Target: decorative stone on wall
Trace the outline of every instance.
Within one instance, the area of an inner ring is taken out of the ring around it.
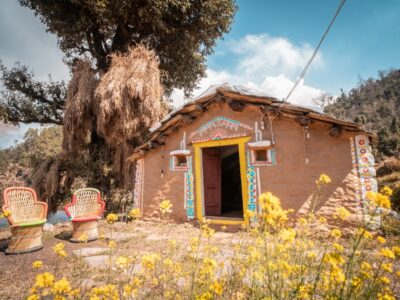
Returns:
[[[184,208],[185,208],[188,220],[194,219],[194,179],[192,167],[192,157],[188,157],[187,164],[188,162],[188,170],[185,172],[184,177],[184,187],[185,192],[184,203]]]
[[[204,142],[213,140],[228,139],[242,137],[246,136],[250,136],[252,131],[253,131],[252,127],[248,125],[235,120],[230,119],[222,116],[219,116],[215,118],[204,124],[191,134],[189,138],[190,142]]]
[[[350,139],[353,163],[353,169],[356,175],[354,184],[356,188],[356,199],[360,204],[364,210],[364,215],[368,217],[368,209],[369,205],[366,193],[370,191],[377,192],[378,188],[377,189],[376,172],[374,167],[374,163],[375,163],[368,137],[364,135],[359,135]],[[376,221],[374,222],[379,222],[378,218]]]
[[[136,165],[135,179],[134,192],[134,203],[135,207],[140,209],[141,213],[143,212],[143,198],[144,178],[144,158],[140,158],[142,159],[137,160]]]

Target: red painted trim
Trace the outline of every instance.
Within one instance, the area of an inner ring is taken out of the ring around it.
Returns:
[[[79,222],[95,220],[99,218],[100,218],[104,211],[105,206],[105,202],[101,200],[101,195],[100,191],[98,191],[97,196],[97,203],[101,204],[100,205],[100,208],[98,212],[96,217],[79,217],[78,220],[74,220],[74,219],[68,209],[76,204],[76,196],[74,191],[74,194],[72,196],[72,202],[68,204],[64,207],[64,210],[72,222]]]

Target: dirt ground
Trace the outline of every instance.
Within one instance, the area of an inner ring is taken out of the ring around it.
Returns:
[[[39,272],[49,271],[59,278],[63,277],[74,278],[78,281],[89,278],[97,282],[102,280],[93,268],[88,267],[84,260],[73,255],[73,250],[89,247],[96,247],[107,248],[108,240],[102,239],[86,243],[73,243],[69,242],[72,227],[67,223],[63,226],[57,226],[55,232],[45,232],[43,238],[43,249],[30,253],[18,255],[6,255],[4,252],[9,234],[7,229],[0,232],[0,299],[24,299],[34,282],[35,275],[39,271],[32,269],[32,262],[40,260],[44,263]],[[168,240],[175,240],[182,250],[190,244],[190,239],[199,235],[199,229],[192,224],[184,224],[162,223],[155,221],[136,221],[132,223],[119,222],[109,226],[104,221],[99,224],[99,236],[112,234],[125,233],[131,234],[128,241],[118,243],[115,255],[136,256],[153,251],[162,252]],[[215,245],[221,246],[228,251],[233,244],[238,241],[238,234],[218,231],[212,238]],[[61,259],[54,253],[52,247],[60,241],[64,244],[68,257]]]

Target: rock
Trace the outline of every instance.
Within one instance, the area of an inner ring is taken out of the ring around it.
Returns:
[[[106,254],[109,252],[109,248],[93,247],[88,247],[84,248],[73,250],[73,255],[77,256],[78,257],[97,256],[99,255]]]
[[[87,278],[83,279],[80,286],[82,291],[85,292],[89,291],[93,288],[95,287],[99,287],[105,285],[105,282],[96,282],[92,279],[90,278]]]
[[[158,241],[163,239],[165,238],[156,234],[150,234],[146,239],[150,241]]]
[[[55,231],[55,227],[54,225],[49,223],[45,223],[43,227],[43,231],[46,232],[53,232]]]
[[[116,242],[123,242],[128,241],[136,237],[136,234],[132,233],[124,232],[113,232],[111,233],[107,233],[106,235],[106,239],[108,240],[112,240]]]
[[[107,267],[111,264],[109,255],[98,255],[96,256],[90,256],[84,257],[84,261],[88,264],[89,267],[94,268],[105,268]]]

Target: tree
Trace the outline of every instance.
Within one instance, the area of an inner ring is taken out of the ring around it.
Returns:
[[[229,30],[237,8],[233,0],[103,0],[99,1],[87,0],[19,0],[20,4],[33,10],[50,32],[56,35],[60,48],[65,53],[64,61],[71,67],[72,79],[67,88],[64,83],[50,81],[46,83],[35,81],[28,68],[19,64],[10,70],[1,65],[1,81],[6,89],[0,101],[0,120],[16,124],[33,122],[63,124],[64,128],[63,150],[57,159],[53,157],[40,166],[36,182],[39,190],[50,202],[62,197],[53,182],[72,183],[72,178],[80,175],[74,167],[77,160],[86,166],[86,174],[92,172],[88,184],[96,186],[106,192],[112,187],[132,183],[133,169],[124,162],[126,158],[135,146],[146,138],[150,124],[156,122],[168,108],[161,95],[161,90],[155,87],[154,99],[130,92],[136,90],[127,84],[119,88],[127,98],[122,99],[120,94],[106,92],[107,80],[115,82],[117,71],[112,67],[119,68],[127,61],[125,74],[136,74],[131,65],[139,65],[145,56],[145,67],[151,71],[151,82],[161,81],[165,96],[169,96],[173,88],[182,88],[188,95],[205,74],[205,58],[212,52],[218,38]],[[113,115],[117,116],[127,109],[131,122],[118,121]],[[116,144],[111,142],[116,131],[119,135]],[[52,181],[50,190],[42,183]],[[137,74],[140,80],[148,76]],[[103,124],[112,124],[112,128],[106,128]],[[115,107],[115,112],[109,109]]]

